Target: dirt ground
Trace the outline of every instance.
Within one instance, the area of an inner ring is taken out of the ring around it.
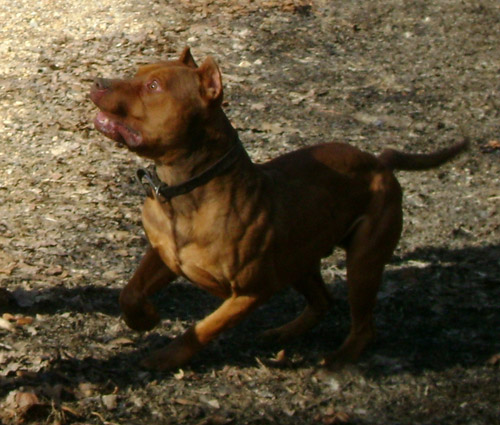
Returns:
[[[500,424],[500,220],[498,211],[500,200],[500,5],[498,0],[246,1],[156,0],[138,1],[0,0],[0,423],[11,424],[435,424]],[[185,369],[158,374],[139,368],[139,360],[215,308],[219,301],[181,280],[156,299],[163,318],[161,326],[146,334],[133,333],[122,321],[116,299],[147,246],[139,216],[143,193],[134,180],[135,170],[144,163],[98,134],[91,123],[96,112],[87,95],[94,76],[129,76],[139,64],[172,57],[188,44],[198,61],[212,54],[221,66],[225,85],[226,111],[254,161],[262,161],[301,146],[338,139],[375,153],[388,146],[424,153],[469,136],[472,148],[452,163],[432,172],[397,174],[405,191],[405,226],[402,239],[386,275],[377,308],[378,340],[356,365],[326,376],[317,366],[322,353],[336,349],[349,329],[343,256],[340,250],[323,262],[323,274],[336,303],[322,324],[308,335],[283,347],[257,344],[257,332],[296,316],[305,302],[291,290],[279,295],[244,323],[212,344]]]

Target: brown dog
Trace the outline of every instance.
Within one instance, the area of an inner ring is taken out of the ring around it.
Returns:
[[[429,155],[412,155],[389,150],[376,157],[345,144],[329,143],[301,149],[260,165],[252,163],[221,108],[222,96],[221,73],[210,57],[198,68],[187,47],[177,60],[143,66],[131,80],[97,79],[91,91],[91,100],[101,109],[95,120],[95,127],[106,136],[126,146],[132,151],[155,162],[157,177],[143,171],[140,177],[152,188],[142,210],[143,225],[151,245],[132,278],[120,294],[120,304],[127,324],[135,330],[150,330],[161,320],[148,297],[181,275],[224,301],[219,308],[142,363],[149,368],[166,369],[179,367],[224,330],[233,326],[282,288],[290,284],[306,297],[307,306],[299,317],[281,327],[267,331],[263,335],[274,340],[283,341],[301,334],[316,324],[329,307],[330,297],[320,274],[320,260],[330,254],[336,245],[345,249],[349,300],[352,321],[349,335],[340,348],[325,359],[327,365],[336,365],[355,360],[374,337],[373,311],[385,264],[389,261],[400,236],[402,221],[402,193],[392,169],[419,170],[436,167],[452,158],[465,148],[466,141]]]

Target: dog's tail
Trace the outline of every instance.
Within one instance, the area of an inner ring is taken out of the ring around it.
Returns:
[[[407,171],[423,170],[435,168],[447,162],[456,156],[468,147],[469,143],[469,139],[464,139],[464,140],[449,147],[444,149],[427,154],[410,154],[391,149],[384,150],[378,157],[379,161],[388,168],[394,170],[409,170]]]

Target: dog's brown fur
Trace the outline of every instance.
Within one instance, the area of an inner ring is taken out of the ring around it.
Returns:
[[[223,331],[235,325],[279,290],[290,284],[306,297],[307,306],[298,318],[278,328],[264,332],[264,336],[276,341],[284,341],[301,334],[316,324],[328,309],[331,300],[320,273],[320,260],[330,254],[336,245],[345,249],[351,320],[350,333],[340,348],[325,359],[327,365],[336,365],[356,360],[374,336],[373,311],[385,264],[389,261],[400,236],[402,224],[402,193],[392,169],[423,169],[435,167],[449,160],[465,148],[466,141],[445,150],[426,155],[411,155],[389,150],[376,157],[345,144],[329,143],[308,147],[279,157],[262,165],[253,164],[243,149],[230,169],[186,194],[167,200],[152,195],[145,200],[142,215],[144,228],[151,245],[132,278],[120,294],[120,303],[127,325],[136,330],[149,330],[158,323],[159,317],[148,297],[181,275],[224,301],[219,308],[142,363],[146,366],[161,369],[170,369],[183,365],[206,344]],[[210,57],[198,68],[187,47],[177,60],[141,67],[135,77],[129,80],[96,80],[90,96],[101,111],[95,121],[97,129],[140,155],[154,160],[159,178],[171,186],[187,180],[209,168],[240,141],[222,110],[222,86],[220,70]]]

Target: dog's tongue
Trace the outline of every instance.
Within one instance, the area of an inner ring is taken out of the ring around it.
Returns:
[[[143,139],[140,132],[137,131],[124,124],[114,116],[104,112],[100,110],[94,121],[95,128],[107,137],[122,144],[126,144],[131,150],[137,149],[141,144]]]
[[[109,138],[118,142],[123,143],[124,139],[120,132],[116,121],[112,119],[104,112],[100,111],[97,115],[94,121],[95,128]]]

